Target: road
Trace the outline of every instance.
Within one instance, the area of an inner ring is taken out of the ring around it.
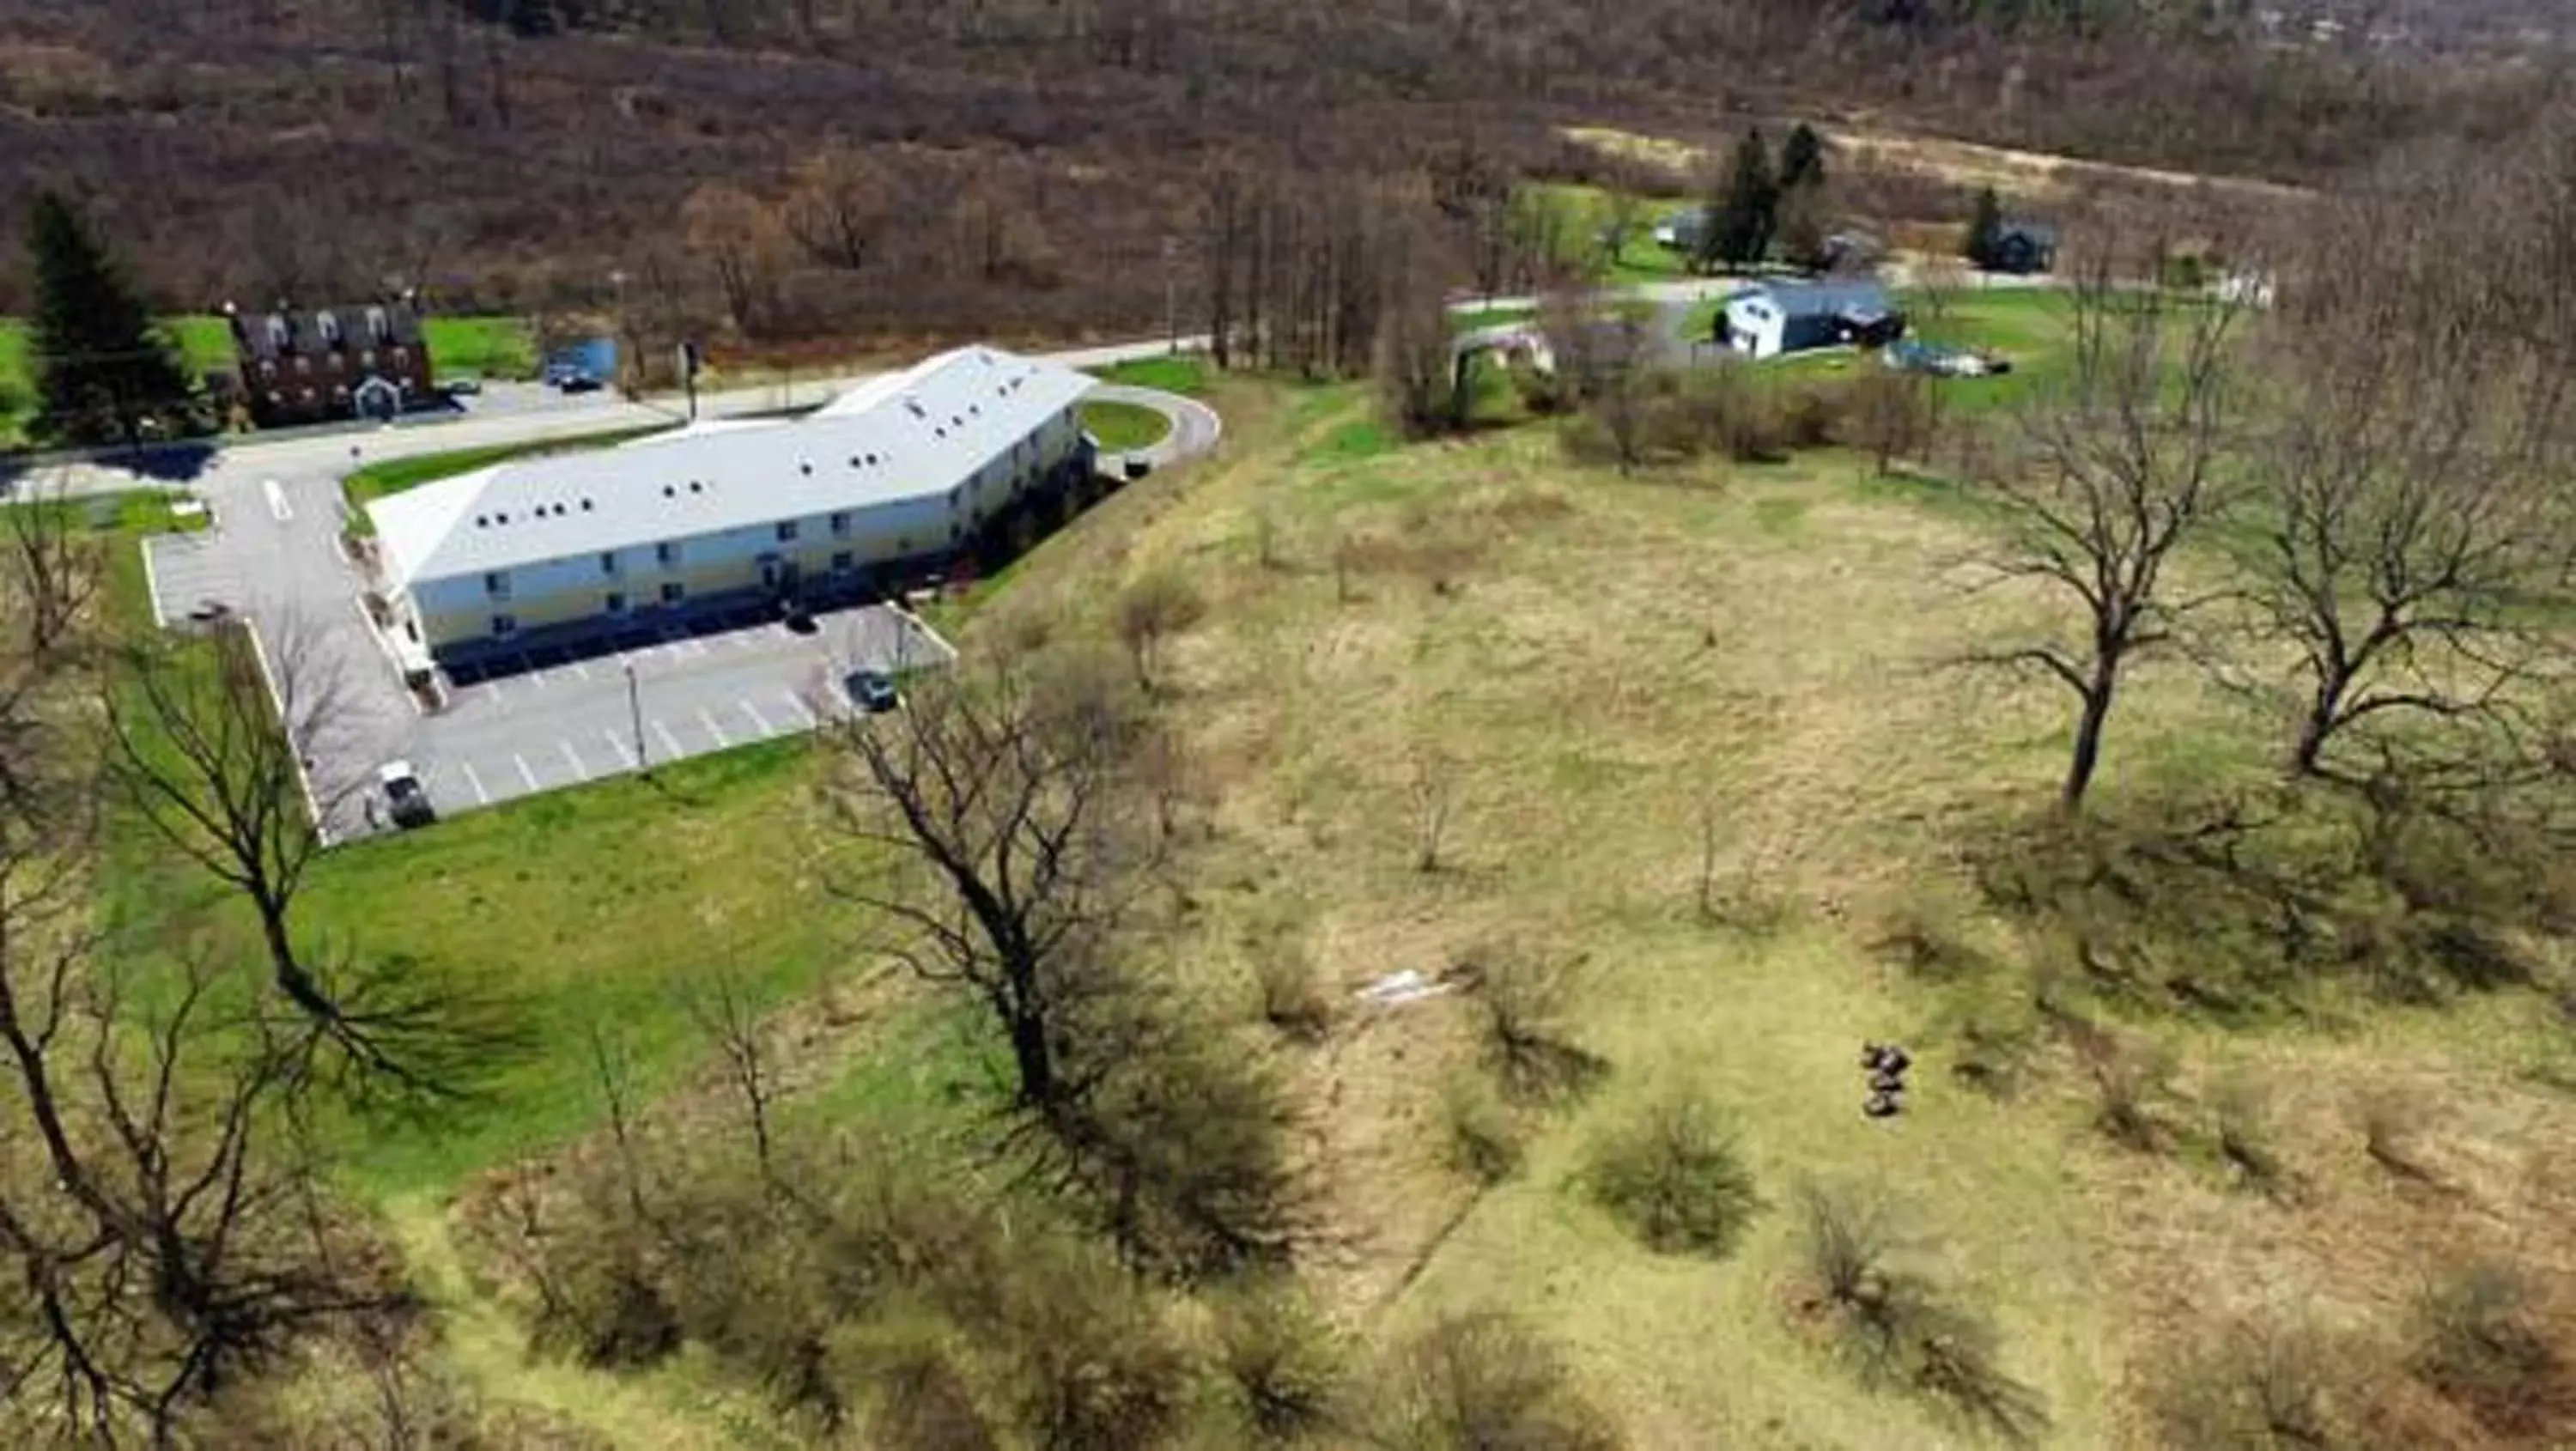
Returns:
[[[1222,435],[1222,421],[1213,409],[1188,398],[1158,390],[1104,383],[1087,395],[1090,400],[1130,404],[1162,413],[1171,422],[1171,429],[1159,443],[1129,452],[1129,456],[1143,459],[1155,468],[1213,450]]]
[[[332,480],[331,511],[337,510],[337,477],[366,464],[430,453],[533,442],[681,421],[678,399],[660,397],[634,401],[604,392],[557,399],[543,407],[524,403],[493,410],[469,409],[463,416],[359,431],[263,440],[256,435],[219,444],[189,486],[206,495],[222,517],[227,495],[240,494],[241,481],[309,479],[326,475]],[[700,395],[700,417],[741,416],[821,403],[881,374],[871,373],[798,382],[791,387],[768,385]],[[77,496],[172,486],[166,477],[155,477],[112,463],[77,464],[45,471],[40,487]],[[1168,355],[1171,343],[1157,340],[1035,355],[1045,360],[1080,369]],[[1204,339],[1184,338],[1184,351],[1202,346]]]

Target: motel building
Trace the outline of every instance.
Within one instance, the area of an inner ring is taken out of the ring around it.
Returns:
[[[1077,405],[1094,381],[1073,370],[978,345],[935,356],[905,372],[876,379],[798,420],[716,420],[606,448],[505,463],[377,500],[367,506],[377,537],[377,585],[387,634],[407,674],[423,679],[435,666],[749,601],[837,602],[949,557],[1024,496],[1067,487],[1091,469],[1093,447],[1081,429]]]

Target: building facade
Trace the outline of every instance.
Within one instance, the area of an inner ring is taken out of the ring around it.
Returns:
[[[1041,492],[1067,488],[1092,466],[1078,408],[1092,381],[1083,374],[987,348],[966,348],[873,383],[800,420],[712,422],[607,449],[503,464],[379,500],[367,507],[376,530],[379,586],[395,646],[438,662],[522,645],[534,635],[571,634],[748,598],[799,602],[843,598],[954,556],[989,522]]]
[[[272,312],[246,314],[227,304],[225,313],[235,344],[241,398],[255,424],[265,428],[347,419],[427,401],[433,389],[432,363],[417,309],[408,300],[395,300],[307,311],[283,306]]]

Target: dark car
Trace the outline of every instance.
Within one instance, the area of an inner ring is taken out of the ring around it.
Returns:
[[[378,774],[385,793],[388,814],[395,825],[408,829],[424,826],[436,821],[435,811],[413,769],[407,762],[394,762],[381,768]]]
[[[845,689],[852,703],[871,715],[894,710],[901,702],[894,678],[882,671],[864,669],[850,673],[845,679]]]
[[[556,384],[559,392],[565,394],[585,393],[600,390],[604,385],[599,379],[586,373],[575,372],[563,376]]]

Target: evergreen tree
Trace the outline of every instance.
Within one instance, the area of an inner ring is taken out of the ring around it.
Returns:
[[[1982,268],[1991,266],[1994,253],[2002,228],[2000,203],[1993,187],[1981,188],[1975,199],[1971,219],[1965,233],[1961,249],[1962,255],[1974,265]]]
[[[1735,151],[1703,237],[1703,264],[1752,265],[1766,256],[1776,224],[1779,191],[1760,129],[1750,129]]]
[[[1821,137],[1803,121],[1789,134],[1782,148],[1779,167],[1778,186],[1784,194],[1807,188],[1821,189],[1827,180]]]
[[[26,239],[34,273],[36,306],[32,343],[39,392],[35,431],[44,438],[71,443],[137,442],[144,418],[155,418],[169,434],[192,430],[196,400],[183,364],[125,271],[74,205],[57,193],[44,192],[35,199]]]

